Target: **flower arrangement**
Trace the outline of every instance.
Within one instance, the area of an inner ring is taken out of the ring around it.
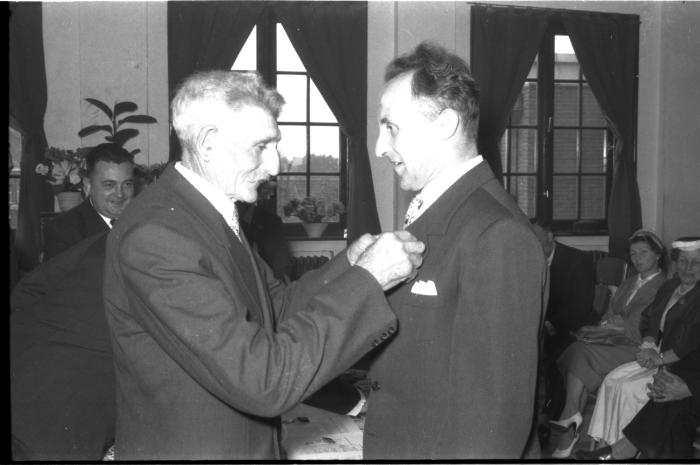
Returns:
[[[44,160],[36,165],[35,172],[47,178],[47,180],[53,187],[55,193],[64,192],[82,192],[83,188],[82,176],[85,165],[85,156],[91,148],[79,148],[75,150],[67,149],[61,149],[53,147],[48,147],[44,153]]]
[[[336,200],[329,205],[327,205],[325,200],[310,196],[300,200],[296,198],[289,200],[283,207],[283,211],[285,216],[289,217],[293,216],[298,218],[304,223],[338,222],[340,214],[344,213],[345,209],[343,203]]]

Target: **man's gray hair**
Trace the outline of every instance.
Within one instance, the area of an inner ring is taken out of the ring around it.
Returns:
[[[194,151],[196,139],[200,129],[207,125],[216,123],[216,119],[219,113],[213,109],[225,107],[233,111],[245,106],[257,106],[270,112],[276,120],[284,103],[284,98],[274,89],[267,86],[260,75],[256,72],[241,72],[217,70],[195,73],[187,78],[179,87],[171,103],[172,124],[183,148],[188,151]]]

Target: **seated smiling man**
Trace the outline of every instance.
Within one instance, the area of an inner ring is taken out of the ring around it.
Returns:
[[[87,197],[80,205],[58,216],[46,224],[44,231],[44,241],[43,260],[45,261],[68,249],[82,240],[97,233],[109,231],[113,221],[119,217],[134,196],[134,168],[133,157],[121,146],[111,143],[103,143],[93,148],[86,157],[86,173],[83,180]]]

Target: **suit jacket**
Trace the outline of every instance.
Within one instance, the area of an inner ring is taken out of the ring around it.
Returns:
[[[43,260],[45,261],[64,251],[86,238],[101,232],[108,232],[110,228],[94,208],[89,200],[87,199],[71,210],[63,213],[47,223],[44,228],[44,253]]]
[[[550,289],[549,300],[545,319],[552,323],[558,334],[566,335],[577,330],[582,326],[596,324],[598,320],[598,316],[593,307],[595,280],[595,267],[590,257],[580,250],[561,243],[556,243],[553,259],[550,268]]]
[[[609,307],[605,314],[601,317],[602,321],[609,320],[618,315],[623,318],[624,334],[631,344],[637,345],[640,344],[642,339],[639,327],[642,313],[653,301],[659,288],[666,281],[666,277],[663,271],[647,282],[637,291],[628,304],[626,303],[630,294],[634,289],[638,279],[638,275],[631,276],[622,282],[610,301]]]
[[[700,342],[700,285],[696,284],[690,291],[671,307],[666,316],[661,343],[661,351],[672,349],[679,358],[683,358],[697,347]],[[677,277],[666,282],[658,291],[656,297],[650,306],[642,312],[640,327],[642,337],[655,337],[657,345],[661,319],[666,305],[680,281]],[[670,369],[675,369],[673,364]]]
[[[276,438],[280,415],[345,370],[395,330],[395,318],[378,283],[364,268],[350,267],[344,252],[319,270],[315,270],[286,288],[272,277],[271,270],[232,233],[217,210],[173,167],[169,167],[155,183],[133,200],[109,235],[106,260],[104,298],[114,351],[117,390],[116,459],[266,459],[279,457]]]
[[[456,459],[519,458],[524,450],[532,424],[538,360],[538,334],[540,326],[543,286],[546,269],[544,255],[527,219],[496,179],[486,163],[482,162],[457,181],[407,229],[427,245],[423,264],[412,281],[403,284],[390,294],[389,301],[400,322],[397,334],[381,349],[369,372],[372,382],[364,433],[364,459]],[[420,295],[414,287],[418,281],[433,283],[437,295]]]
[[[13,451],[17,460],[101,460],[106,446],[113,441],[115,416],[114,377],[112,354],[102,302],[102,283],[106,232],[84,240],[70,249],[43,263],[19,282],[11,296],[11,409],[13,441],[23,449]]]

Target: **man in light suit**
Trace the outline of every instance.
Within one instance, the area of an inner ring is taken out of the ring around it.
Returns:
[[[545,268],[544,254],[527,220],[477,151],[476,140],[479,114],[478,89],[464,60],[430,44],[420,44],[415,50],[394,60],[387,68],[380,106],[380,127],[375,154],[392,162],[402,189],[419,192],[407,211],[406,229],[426,244],[424,261],[415,278],[392,291],[388,299],[400,322],[398,331],[380,351],[370,370],[371,385],[364,434],[364,459],[518,459],[523,454],[533,422],[538,355],[538,339]]]
[[[86,200],[76,207],[58,216],[46,224],[44,232],[43,262],[50,259],[86,238],[98,233],[110,231],[112,221],[119,217],[134,196],[134,170],[133,157],[121,146],[111,143],[103,143],[93,148],[86,156],[86,174],[83,180],[87,196]]]
[[[364,235],[321,269],[311,271],[288,287],[273,278],[270,268],[253,253],[238,224],[235,201],[256,202],[258,185],[279,171],[279,132],[276,121],[284,99],[275,90],[266,88],[258,74],[214,71],[193,74],[181,84],[172,102],[172,123],[183,148],[182,161],[168,167],[154,184],[138,196],[120,218],[108,238],[105,269],[104,302],[114,351],[117,411],[115,459],[192,460],[215,459],[279,459],[278,442],[279,416],[332,379],[395,331],[396,321],[383,293],[408,277],[421,262],[424,245],[406,231],[375,236]]]

